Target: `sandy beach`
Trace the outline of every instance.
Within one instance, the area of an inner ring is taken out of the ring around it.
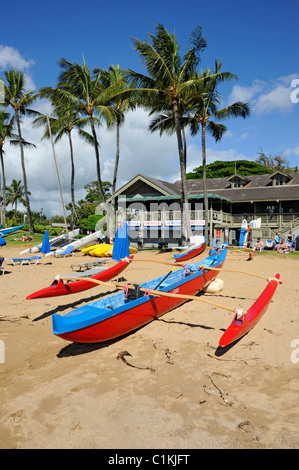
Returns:
[[[234,449],[293,449],[299,447],[299,409],[298,402],[299,380],[298,275],[299,261],[286,255],[256,255],[252,261],[247,261],[248,253],[229,249],[224,268],[244,270],[271,277],[280,272],[283,284],[279,286],[267,311],[255,328],[223,354],[219,354],[218,343],[223,331],[229,326],[233,314],[200,302],[190,301],[144,327],[118,340],[92,345],[72,344],[53,335],[51,317],[53,313],[65,313],[110,291],[104,287],[96,287],[84,293],[50,299],[25,300],[27,295],[50,284],[57,274],[70,274],[71,264],[91,260],[78,251],[74,257],[58,258],[45,258],[39,265],[5,266],[8,273],[0,277],[1,288],[0,339],[4,348],[4,359],[0,364],[0,448],[5,449]],[[250,276],[235,273],[221,272],[218,277],[224,281],[224,289],[217,296],[205,293],[205,297],[227,306],[248,308],[265,288],[266,281]],[[122,274],[126,281],[140,283],[168,272],[169,266],[145,261],[131,264]],[[171,252],[141,251],[134,255],[136,259],[170,261],[174,258]],[[20,243],[20,247],[1,247],[1,256],[8,258],[19,255],[25,245]],[[195,261],[202,259],[209,253],[206,249]],[[125,351],[130,353],[121,359],[119,355]]]

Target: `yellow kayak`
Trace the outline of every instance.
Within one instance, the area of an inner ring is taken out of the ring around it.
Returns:
[[[91,256],[95,256],[100,257],[105,255],[106,256],[110,256],[106,253],[113,249],[113,245],[109,244],[99,244],[98,246],[94,247],[95,248],[88,252]]]
[[[111,248],[111,245],[109,244],[98,244],[90,246],[82,249],[81,252],[86,254],[90,254],[91,251],[102,248],[103,250],[105,246],[106,251],[107,250]]]

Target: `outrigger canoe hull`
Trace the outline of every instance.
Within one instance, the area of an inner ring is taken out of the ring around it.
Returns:
[[[206,246],[206,242],[202,243],[202,244],[195,247],[184,253],[178,254],[176,255],[174,254],[175,261],[178,262],[186,261],[191,259],[202,253],[205,250]]]
[[[161,292],[189,295],[195,295],[217,277],[219,271],[206,270],[200,266],[222,267],[226,257],[226,249],[221,254],[206,258],[200,262],[170,273],[166,280],[163,276],[143,284],[139,287],[148,289],[148,294],[135,299],[126,301],[125,292],[115,294],[88,304],[62,316],[55,313],[52,317],[54,334],[68,341],[84,343],[97,343],[117,338],[137,329],[170,311],[187,301],[186,299],[150,295],[150,289],[156,290],[157,283]]]
[[[51,286],[45,288],[35,292],[26,297],[26,300],[36,299],[40,298],[53,297],[72,294],[84,291],[92,288],[96,286],[96,284],[84,279],[77,281],[65,283],[60,279],[54,280]],[[89,278],[105,282],[110,280],[117,276],[126,268],[133,258],[131,255],[128,259],[124,259],[115,265],[95,275]]]
[[[261,318],[265,312],[274,294],[280,279],[280,275],[276,274],[274,278],[270,279],[265,289],[264,290],[255,302],[249,309],[245,315],[243,315],[238,319],[236,314],[232,322],[223,335],[220,340],[219,345],[221,347],[225,347],[231,344],[239,339],[243,336],[254,327]]]

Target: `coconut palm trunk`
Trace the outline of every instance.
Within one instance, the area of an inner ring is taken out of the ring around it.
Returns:
[[[75,195],[74,191],[75,171],[74,158],[72,141],[71,134],[71,130],[72,129],[68,130],[68,136],[70,149],[71,167],[71,203],[72,207],[71,218],[71,227],[72,231],[74,229],[75,211]]]
[[[1,218],[1,223],[3,222],[5,226],[6,227],[7,227],[6,210],[6,181],[4,163],[3,152],[2,145],[0,148],[1,172],[2,176],[2,186],[1,190],[0,195],[2,195],[1,209],[1,214],[2,220]]]
[[[19,138],[19,142],[21,157],[21,163],[23,178],[24,192],[26,209],[27,213],[27,217],[30,235],[33,235],[34,233],[31,215],[30,203],[29,199],[27,181],[24,152],[23,144],[23,140],[21,131],[20,120],[18,110],[15,110],[15,112],[18,134]]]
[[[209,244],[210,241],[209,232],[209,217],[208,196],[207,184],[206,169],[206,142],[205,138],[206,128],[206,123],[204,120],[202,123],[202,158],[203,176],[203,180],[204,202],[204,217],[205,225],[204,232],[206,239]],[[211,234],[210,234],[211,237],[213,235]]]
[[[190,220],[190,216],[188,200],[188,194],[186,180],[186,161],[184,148],[182,139],[181,128],[179,120],[178,104],[178,100],[174,98],[172,104],[173,102],[174,117],[178,148],[179,156],[181,179],[181,236],[183,241],[189,240],[191,233]]]

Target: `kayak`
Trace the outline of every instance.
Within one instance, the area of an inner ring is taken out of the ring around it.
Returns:
[[[63,315],[52,314],[53,330],[54,334],[68,341],[84,343],[97,343],[120,337],[143,326],[187,301],[189,296],[194,296],[212,282],[217,276],[220,271],[205,269],[212,266],[220,269],[226,258],[226,248],[218,255],[211,256],[197,263],[191,264],[139,285],[135,285],[131,287],[121,285],[122,292],[105,297],[87,304]]]
[[[55,279],[50,286],[35,292],[26,297],[26,300],[49,297],[52,297],[72,294],[84,291],[92,288],[96,286],[96,284],[85,279],[80,280],[71,282],[64,283],[62,279]],[[134,256],[130,256],[130,258],[122,260],[118,263],[110,268],[104,269],[100,272],[90,277],[90,279],[100,280],[105,282],[119,275],[128,265],[132,260]]]
[[[10,234],[18,230],[19,230],[24,227],[24,223],[23,225],[15,226],[16,227],[5,228],[0,230],[0,235],[2,238],[5,237]]]
[[[53,250],[59,247],[60,248],[70,243],[70,240],[74,242],[73,238],[78,236],[80,232],[79,228],[67,233],[65,233],[50,239],[50,246],[51,250]],[[41,243],[26,249],[21,252],[20,253],[20,254],[33,253],[40,252],[41,246],[42,248],[42,243]]]
[[[238,312],[235,316],[232,322],[223,335],[220,340],[219,345],[221,347],[225,347],[239,339],[252,329],[258,322],[261,318],[265,312],[274,294],[280,279],[280,275],[277,273],[275,277],[270,279],[265,289],[254,303],[249,309],[246,314],[238,315]]]
[[[102,248],[107,250],[111,248],[114,245],[106,244],[101,244],[97,243],[99,244],[92,245],[81,249],[81,252],[85,254],[89,254],[92,251],[96,249]]]
[[[175,261],[177,262],[186,261],[195,257],[204,251],[206,247],[206,241],[203,242],[203,243],[190,248],[189,250],[179,254],[174,254]]]

